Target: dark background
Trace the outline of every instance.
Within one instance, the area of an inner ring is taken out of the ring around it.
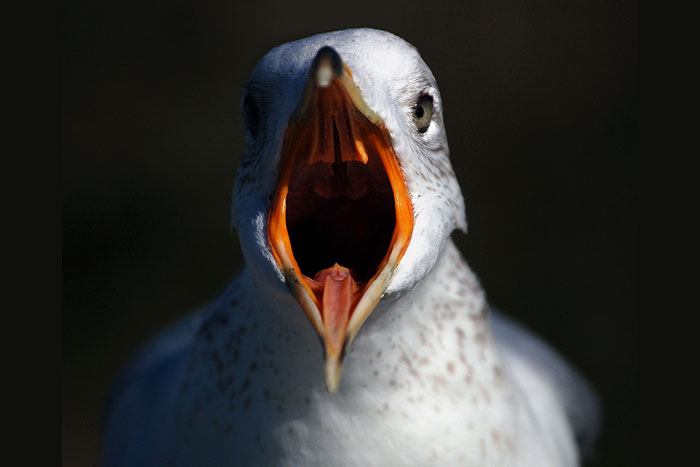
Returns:
[[[62,118],[63,196],[63,356],[62,373],[64,466],[95,465],[100,447],[100,415],[107,389],[120,368],[140,343],[168,322],[215,297],[242,264],[236,235],[229,232],[231,189],[242,150],[243,136],[238,108],[241,89],[258,59],[273,46],[323,31],[364,26],[389,30],[415,45],[433,71],[441,90],[453,163],[465,194],[470,233],[454,237],[485,287],[490,301],[539,332],[586,374],[601,393],[605,417],[596,466],[636,465],[636,312],[634,267],[636,244],[632,176],[636,168],[633,151],[636,123],[637,11],[635,1],[611,1],[353,2],[224,2],[107,0],[98,2],[66,1],[63,16]]]

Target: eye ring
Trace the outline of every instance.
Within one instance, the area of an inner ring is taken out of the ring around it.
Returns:
[[[433,97],[428,94],[422,94],[418,99],[413,109],[412,115],[413,113],[414,122],[419,133],[425,133],[428,129],[432,121],[433,109]]]

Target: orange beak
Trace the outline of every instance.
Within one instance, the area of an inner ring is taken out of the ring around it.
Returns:
[[[380,118],[364,102],[348,68],[332,48],[324,46],[313,61],[301,104],[288,124],[281,153],[281,170],[276,190],[271,201],[268,229],[268,240],[277,263],[285,275],[288,286],[323,342],[325,353],[326,384],[329,392],[334,393],[339,385],[345,351],[364,322],[377,305],[408,246],[413,228],[413,212],[405,181],[388,132]]]

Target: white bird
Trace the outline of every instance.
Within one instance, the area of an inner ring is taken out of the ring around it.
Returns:
[[[107,412],[102,463],[107,466],[576,466],[597,435],[600,413],[598,398],[585,380],[540,339],[489,307],[480,284],[451,240],[451,231],[467,229],[463,196],[451,166],[443,119],[443,102],[434,77],[414,47],[393,34],[366,28],[321,34],[275,47],[260,60],[244,89],[241,105],[246,126],[246,148],[234,188],[232,224],[238,231],[246,265],[221,296],[202,311],[185,318],[148,343],[122,375]]]

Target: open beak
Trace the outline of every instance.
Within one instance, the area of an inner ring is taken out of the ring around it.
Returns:
[[[288,286],[312,324],[324,346],[326,382],[328,392],[334,393],[339,385],[345,351],[382,296],[409,243],[413,228],[412,206],[400,166],[384,123],[363,100],[348,68],[334,49],[323,46],[312,63],[302,101],[289,123],[285,135],[281,157],[281,169],[276,190],[271,201],[268,229],[268,239],[275,259],[285,275]]]

